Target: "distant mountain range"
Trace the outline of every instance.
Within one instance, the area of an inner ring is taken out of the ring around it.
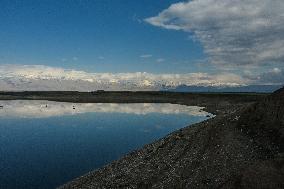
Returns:
[[[244,86],[248,83],[253,83],[241,79],[240,77],[233,74],[222,74],[212,75],[205,73],[170,74],[154,74],[145,72],[125,73],[90,73],[82,71],[68,70],[60,68],[56,68],[39,65],[20,65],[14,66],[4,65],[0,65],[0,91],[93,91],[97,90],[116,91],[165,91],[188,92],[260,92],[269,93],[281,88],[281,85],[252,85]]]
[[[165,89],[166,91],[181,92],[250,92],[267,93],[271,93],[277,90],[283,86],[281,85],[251,85],[245,86],[227,87],[209,86],[193,86],[181,85],[171,89]]]
[[[40,65],[0,65],[0,91],[49,91],[53,90],[70,91],[83,91],[106,90],[121,90],[138,91],[149,90],[154,91],[174,89],[181,85],[212,86],[218,87],[222,86],[231,87],[243,85],[248,82],[236,74],[228,73],[213,74],[203,73],[166,74],[158,74],[143,72],[119,73],[91,73],[82,71],[51,67]]]
[[[121,81],[113,82],[106,80],[95,81],[91,82],[84,80],[49,79],[39,79],[19,77],[1,78],[0,76],[0,91],[93,91],[97,90],[116,91],[122,90],[135,91],[160,91],[183,92],[249,92],[270,93],[282,87],[282,85],[259,85],[237,86],[213,86],[181,85],[172,84],[168,83],[166,84],[162,82],[152,80],[151,83],[145,83],[145,80],[128,81],[126,80]]]

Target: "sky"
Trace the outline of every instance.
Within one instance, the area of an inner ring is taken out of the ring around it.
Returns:
[[[199,68],[188,68],[187,63],[193,61],[203,58],[203,53],[202,48],[199,43],[191,43],[187,41],[188,35],[183,32],[169,31],[154,27],[143,21],[143,19],[154,15],[177,1],[163,1],[141,0],[143,1],[95,0],[91,1],[87,0],[28,0],[30,1],[0,0],[1,8],[0,14],[1,28],[0,32],[1,44],[0,49],[1,63],[14,64],[40,64],[50,66],[57,66],[95,72],[134,72],[138,71],[158,73],[181,72],[194,71]],[[161,64],[167,61],[168,63]]]
[[[109,80],[118,79],[117,74],[125,73],[132,74],[137,78],[137,72],[157,75],[157,79],[166,74],[173,74],[166,80],[178,79],[177,74],[188,82],[175,82],[179,84],[204,84],[193,81],[202,79],[211,80],[208,84],[237,84],[241,85],[256,84],[284,84],[284,2],[280,0],[234,0],[230,1],[222,0],[194,0],[190,1],[170,0],[43,0],[0,0],[0,71],[2,80],[6,75],[16,77],[17,73],[21,72],[21,77],[30,78],[31,74],[45,75],[45,77],[55,77],[50,70],[63,70],[62,75],[68,75],[72,78],[80,79],[77,73],[94,77],[99,73],[108,73],[112,75]],[[191,78],[198,74],[197,78]],[[153,75],[152,80],[156,80]]]

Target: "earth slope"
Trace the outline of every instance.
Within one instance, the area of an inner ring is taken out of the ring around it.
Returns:
[[[266,98],[254,104],[236,109],[231,109],[229,114],[220,114],[214,118],[208,120],[180,130],[169,135],[162,139],[128,155],[121,159],[110,164],[103,168],[78,178],[60,188],[274,188],[284,188],[284,89],[282,88]]]

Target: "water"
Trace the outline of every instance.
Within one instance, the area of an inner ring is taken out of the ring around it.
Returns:
[[[0,110],[0,188],[7,189],[13,188],[18,189],[24,189],[53,188],[73,179],[94,169],[99,168],[108,163],[121,157],[129,152],[166,135],[173,131],[193,123],[199,122],[206,119],[207,112],[202,111],[200,107],[191,107],[179,105],[167,104],[77,104],[42,101],[0,101],[3,106]]]

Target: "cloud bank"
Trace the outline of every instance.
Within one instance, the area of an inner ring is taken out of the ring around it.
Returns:
[[[188,2],[183,2],[172,4],[169,8],[162,11],[156,16],[145,19],[145,21],[155,26],[158,26],[166,29],[181,30],[192,33],[202,44],[205,52],[209,55],[210,62],[216,65],[220,68],[238,68],[241,66],[247,66],[278,65],[283,64],[284,60],[284,0],[193,0]]]
[[[199,73],[175,74],[156,74],[144,72],[124,73],[90,73],[83,71],[71,70],[40,65],[0,65],[0,90],[67,90],[90,91],[101,89],[106,90],[160,90],[164,88],[172,88],[181,85],[217,86],[234,86],[245,85],[250,82],[248,78],[244,78],[232,73],[221,73],[217,74]]]

